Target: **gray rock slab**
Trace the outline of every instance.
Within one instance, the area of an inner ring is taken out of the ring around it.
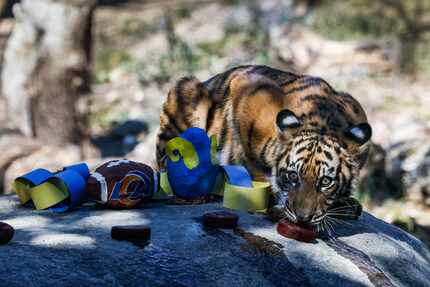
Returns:
[[[223,209],[219,203],[189,206],[166,205],[162,203],[152,203],[133,210],[106,210],[84,207],[66,214],[56,214],[49,211],[37,211],[20,206],[15,196],[1,196],[0,201],[0,220],[13,225],[17,233],[9,244],[0,247],[0,286],[248,286],[430,286],[430,252],[420,241],[411,235],[366,213],[357,221],[351,221],[337,225],[335,234],[318,239],[316,243],[304,243],[282,237],[276,232],[275,224],[268,221],[264,216],[240,213],[239,226],[237,230],[203,229],[199,219],[205,211]],[[111,240],[110,230],[113,225],[124,225],[145,224],[152,228],[151,242],[143,248],[128,242]]]

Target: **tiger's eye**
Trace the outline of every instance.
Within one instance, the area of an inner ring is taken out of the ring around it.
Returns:
[[[320,182],[322,188],[323,187],[328,187],[335,181],[331,178],[326,176],[322,178]]]
[[[293,171],[288,171],[286,175],[289,182],[290,181],[292,183],[297,183],[299,178],[298,174],[297,173]]]

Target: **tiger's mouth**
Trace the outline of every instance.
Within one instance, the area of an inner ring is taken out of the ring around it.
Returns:
[[[306,222],[300,221],[295,213],[289,207],[287,202],[284,207],[283,212],[284,210],[284,217],[295,224],[302,226],[306,228],[312,228],[316,229],[318,233],[327,233],[330,237],[335,231],[335,227],[339,222],[327,215],[328,213],[327,211],[321,212],[319,216],[313,215],[311,219]]]
[[[339,225],[346,224],[345,221],[348,220],[357,220],[361,216],[362,212],[362,207],[359,201],[354,198],[350,197],[342,198],[337,200],[330,206],[325,210],[317,211],[312,217],[310,221],[306,222],[300,222],[297,217],[296,213],[291,210],[287,200],[285,203],[283,210],[285,218],[294,223],[305,226],[311,226],[317,228],[318,232],[326,232],[330,237],[335,231],[335,227]]]
[[[321,223],[321,222],[325,217],[327,213],[327,211],[316,212],[316,213],[311,216],[309,220],[304,221],[299,218],[296,213],[290,209],[288,202],[287,201],[283,208],[284,213],[286,218],[292,222],[298,224],[313,226],[316,226]]]

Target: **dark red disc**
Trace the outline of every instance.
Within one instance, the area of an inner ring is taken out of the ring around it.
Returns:
[[[121,240],[134,242],[137,241],[141,242],[145,242],[149,241],[151,235],[151,231],[150,227],[143,225],[128,225],[126,226],[113,226],[111,230],[111,237],[116,240]]]
[[[0,222],[0,245],[3,245],[8,243],[9,242],[10,242],[14,235],[14,228],[10,225],[6,223],[2,222]]]
[[[236,227],[238,222],[238,217],[235,213],[227,211],[211,211],[213,212],[208,212],[203,215],[203,226],[206,227],[219,228],[232,229]]]
[[[317,237],[317,233],[315,229],[310,227],[305,227],[297,225],[291,222],[286,219],[283,219],[278,222],[277,229],[278,233],[288,238],[291,238],[299,241],[308,242],[313,242],[315,241]]]

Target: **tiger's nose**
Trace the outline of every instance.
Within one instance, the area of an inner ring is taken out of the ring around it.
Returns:
[[[296,216],[297,221],[300,223],[306,223],[310,222],[313,216],[312,214],[309,214],[301,210],[296,210],[295,214]]]

